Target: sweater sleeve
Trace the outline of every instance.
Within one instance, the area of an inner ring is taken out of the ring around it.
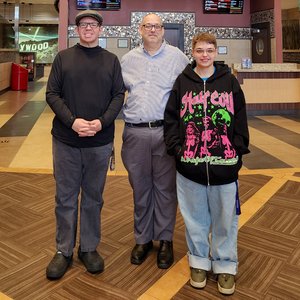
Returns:
[[[53,62],[50,74],[48,79],[46,91],[46,101],[55,114],[61,122],[65,124],[66,127],[71,128],[74,121],[76,117],[72,113],[65,103],[64,99],[61,96],[62,87],[63,81],[61,69],[61,58],[59,53],[55,58]]]
[[[234,144],[240,155],[242,155],[250,153],[249,146],[249,134],[246,109],[246,104],[244,94],[236,78],[232,74],[233,78],[233,83],[234,89],[233,87],[234,94],[233,94],[235,106],[234,124],[234,133],[233,140]]]
[[[121,71],[121,68],[120,63],[117,57],[116,57],[114,62],[113,79],[112,93],[112,98],[106,110],[103,115],[98,118],[100,119],[102,126],[102,128],[105,128],[109,126],[117,117],[122,107],[124,102],[125,88]]]
[[[164,137],[167,149],[167,153],[171,155],[178,156],[181,151],[180,134],[180,101],[178,98],[178,94],[177,85],[178,79],[177,79],[170,94],[165,110],[164,115]]]

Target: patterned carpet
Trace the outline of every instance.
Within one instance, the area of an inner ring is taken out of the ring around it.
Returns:
[[[59,282],[48,281],[45,277],[45,269],[55,250],[54,236],[55,232],[54,205],[54,181],[52,175],[23,173],[1,172],[0,177],[0,282],[1,292],[13,299],[131,299],[227,299],[219,294],[216,286],[216,279],[213,274],[209,274],[209,279],[205,290],[194,290],[188,283],[188,272],[185,255],[186,249],[183,221],[178,211],[174,241],[175,265],[169,270],[161,270],[156,267],[156,257],[157,243],[148,259],[140,266],[131,265],[129,259],[130,252],[134,244],[132,192],[126,176],[108,176],[104,197],[105,202],[102,214],[102,240],[98,250],[105,259],[105,270],[102,274],[94,275],[87,273],[75,254],[73,266]],[[300,179],[294,175],[290,180],[285,180],[279,184],[280,188],[264,203],[259,210],[256,209],[249,220],[241,219],[238,247],[240,261],[236,292],[230,299],[300,299]],[[276,176],[258,175],[241,175],[240,180],[240,193],[242,205],[242,215],[247,216],[252,207],[257,207],[252,203],[261,191],[273,181]],[[148,291],[156,287],[160,297],[150,297]],[[184,285],[175,287],[178,276],[184,276]],[[174,279],[164,286],[158,284],[166,277]],[[176,268],[183,262],[183,270],[177,273]],[[164,297],[164,292],[171,296]]]

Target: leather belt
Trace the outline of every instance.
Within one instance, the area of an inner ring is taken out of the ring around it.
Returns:
[[[128,127],[143,127],[154,128],[163,126],[164,122],[163,120],[155,120],[157,121],[153,121],[142,123],[131,123],[125,122],[125,125]]]

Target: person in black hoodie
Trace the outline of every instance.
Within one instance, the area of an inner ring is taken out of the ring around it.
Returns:
[[[99,37],[102,32],[102,17],[97,11],[89,10],[84,10],[76,15],[76,30],[79,36],[79,43],[72,47],[59,52],[54,60],[47,84],[46,100],[55,115],[51,132],[53,137],[53,157],[54,175],[56,183],[55,207],[56,225],[56,253],[46,269],[46,277],[53,280],[61,278],[72,264],[73,250],[76,243],[76,235],[78,223],[78,211],[80,202],[80,232],[78,252],[78,256],[90,273],[98,273],[104,270],[104,261],[96,249],[100,241],[101,235],[101,211],[103,204],[102,196],[114,137],[114,121],[123,105],[125,89],[118,57],[99,46]],[[81,201],[77,201],[81,190]]]
[[[242,165],[242,156],[250,152],[248,148],[249,142],[249,135],[244,94],[236,78],[231,73],[227,65],[215,62],[217,45],[215,36],[208,33],[201,33],[194,36],[192,46],[193,63],[188,65],[178,77],[175,82],[165,110],[164,136],[168,153],[176,157],[178,203],[186,226],[186,236],[188,248],[188,256],[191,273],[190,284],[196,288],[205,288],[207,271],[211,270],[218,275],[218,289],[223,294],[233,294],[235,289],[235,277],[238,265],[237,248],[238,218],[240,211],[238,193],[238,173]]]

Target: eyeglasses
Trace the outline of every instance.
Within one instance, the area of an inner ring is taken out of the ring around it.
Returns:
[[[141,25],[145,28],[146,31],[150,31],[154,28],[155,30],[159,31],[164,27],[163,25],[155,24],[143,24],[145,25]]]
[[[86,27],[90,26],[90,28],[94,29],[98,27],[99,27],[100,24],[97,22],[88,23],[86,22],[80,22],[79,25],[80,28],[88,28]]]
[[[194,51],[198,54],[203,55],[205,53],[208,55],[212,55],[216,50],[217,49],[213,49],[209,48],[210,49],[197,49]]]

